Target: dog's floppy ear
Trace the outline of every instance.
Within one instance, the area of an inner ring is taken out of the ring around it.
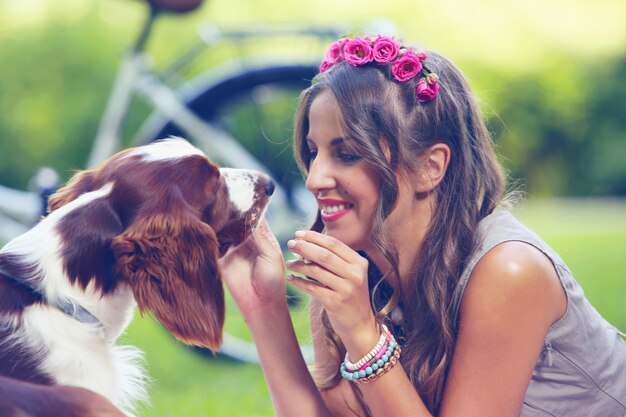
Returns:
[[[144,207],[125,232],[113,239],[112,246],[116,261],[116,274],[129,282],[141,312],[150,311],[178,339],[184,343],[202,346],[217,350],[221,344],[225,310],[223,286],[220,279],[217,261],[218,255],[218,240],[212,228],[201,221],[197,215],[182,198],[170,194],[164,201],[158,201],[159,209]]]
[[[92,170],[78,171],[68,182],[49,197],[48,204],[48,212],[51,212],[59,208],[72,201],[85,192],[92,191],[95,175],[95,171]]]

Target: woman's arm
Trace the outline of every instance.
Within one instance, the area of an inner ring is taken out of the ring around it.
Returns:
[[[319,417],[331,415],[322,398],[313,380],[301,353],[286,303],[283,307],[267,309],[252,316],[247,321],[258,351],[265,377],[272,399],[276,416],[304,416]]]
[[[256,230],[254,236],[240,247],[228,253],[221,262],[221,274],[253,336],[277,417],[284,416],[321,417],[330,415],[315,385],[306,365],[298,344],[286,301],[286,287],[283,259],[279,244],[264,220]]]
[[[298,239],[289,243],[291,250],[311,262],[296,261],[288,263],[289,268],[304,275],[314,278],[317,282],[292,276],[292,283],[312,297],[314,308],[324,308],[335,331],[338,335],[352,358],[356,361],[372,349],[380,337],[380,329],[376,322],[370,304],[367,277],[368,261],[346,245],[333,237],[314,232],[308,231],[297,235]],[[358,385],[373,417],[392,417],[396,416],[425,417],[430,415],[402,367],[398,364],[374,382]],[[355,403],[355,399],[348,384],[355,383],[342,380],[338,385],[322,393],[334,416],[363,416],[362,411]],[[312,323],[316,353],[316,362],[324,365],[339,366],[326,352],[328,348],[321,338],[321,330]]]
[[[490,417],[519,416],[521,404],[546,333],[550,325],[563,315],[566,307],[566,299],[552,263],[538,250],[524,243],[511,242],[500,245],[488,253],[475,268],[462,301],[460,329],[439,417]],[[358,299],[363,283],[352,266],[342,265],[341,260],[351,259],[349,253],[339,253],[336,257],[328,254],[345,250],[337,242],[327,243],[328,237],[306,232],[307,244],[299,243],[291,248],[314,264],[292,263],[289,267],[317,279],[323,286],[296,278],[292,281],[324,306],[335,329],[354,358],[371,348],[378,334],[369,324],[364,311],[354,311],[360,305]],[[410,416],[415,417],[427,417],[431,416],[402,368],[398,366],[372,383],[358,385],[374,417]],[[351,401],[344,382],[324,395],[333,410],[347,410],[345,404]],[[351,415],[338,411],[338,415]]]
[[[419,406],[421,400],[401,367],[397,365],[391,372],[373,383],[365,385],[359,385],[370,410],[374,416],[430,416],[424,406]],[[365,416],[366,414],[356,396],[352,386],[354,383],[342,378],[338,384],[332,387],[321,391],[324,400],[331,411],[334,417],[352,417]],[[323,335],[323,331],[319,316],[322,305],[313,298],[311,305],[311,327],[313,338],[316,365],[326,367],[335,365],[336,360],[332,357]],[[404,395],[401,390],[405,390]]]
[[[311,299],[310,304],[310,323],[314,353],[314,368],[319,378],[322,374],[324,379],[329,378],[337,372],[336,359],[332,355],[329,347],[325,338],[324,329],[320,319],[323,308],[321,304],[315,299]],[[336,385],[321,390],[322,397],[334,417],[352,417],[366,415],[357,399],[349,381],[342,379]]]

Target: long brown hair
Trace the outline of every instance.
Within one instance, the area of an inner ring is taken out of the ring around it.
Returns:
[[[475,97],[462,73],[449,61],[435,52],[427,52],[426,66],[440,77],[440,92],[434,100],[423,104],[417,102],[415,94],[416,79],[400,83],[392,79],[390,65],[369,64],[357,67],[341,62],[319,76],[316,83],[302,93],[295,121],[294,143],[296,158],[305,176],[310,163],[306,140],[309,128],[309,110],[314,99],[323,91],[330,91],[339,103],[343,128],[352,145],[380,179],[380,197],[372,231],[372,241],[393,267],[393,273],[381,279],[395,281],[390,287],[398,289],[381,304],[376,302],[378,285],[372,285],[372,304],[379,320],[388,322],[391,310],[398,304],[403,313],[402,365],[425,403],[434,415],[438,412],[455,342],[455,332],[450,310],[452,294],[474,246],[477,223],[494,210],[503,197],[505,184],[503,172],[496,158],[492,142]],[[383,222],[394,207],[398,192],[398,172],[419,172],[419,156],[428,148],[437,143],[446,143],[451,149],[450,163],[443,180],[435,189],[433,217],[416,263],[418,269],[411,286],[400,287],[398,268],[398,255]],[[338,371],[345,349],[333,331],[323,311],[321,319],[331,353],[337,359],[331,371],[316,375],[320,388],[333,386],[341,379]],[[324,228],[318,215],[312,229],[320,231]]]

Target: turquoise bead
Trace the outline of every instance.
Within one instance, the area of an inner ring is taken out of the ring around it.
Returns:
[[[358,372],[358,377],[360,378],[364,378],[366,375],[366,371],[364,370],[362,370]]]
[[[377,371],[379,368],[378,364],[376,363],[375,363],[371,365],[371,367],[373,371]]]
[[[380,359],[378,360],[376,361],[378,362],[376,362],[379,368],[382,367],[383,367],[385,362]]]
[[[370,375],[374,372],[373,367],[370,366],[365,369],[365,373],[368,375]]]

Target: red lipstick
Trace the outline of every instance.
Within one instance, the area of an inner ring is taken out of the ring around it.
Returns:
[[[318,204],[320,208],[321,217],[322,221],[327,222],[332,222],[337,220],[342,217],[346,214],[352,209],[353,205],[345,201],[334,199],[322,198],[318,200]],[[333,211],[324,211],[329,208]],[[337,207],[339,208],[337,211]]]

